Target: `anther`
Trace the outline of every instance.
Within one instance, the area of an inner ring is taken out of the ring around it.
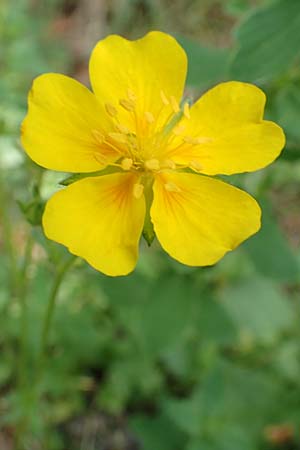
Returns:
[[[134,102],[138,99],[137,98],[134,92],[130,89],[128,89],[127,92],[127,96],[130,101]]]
[[[179,105],[174,96],[171,96],[170,98],[171,106],[174,112],[174,113],[178,113],[180,110],[180,109]]]
[[[106,103],[105,106],[106,112],[112,117],[116,117],[118,113],[117,109],[111,104],[110,103]]]
[[[94,137],[97,141],[99,144],[103,144],[105,140],[105,136],[102,133],[95,129],[94,130],[93,128],[92,133]]]
[[[176,169],[176,165],[174,161],[170,159],[167,159],[163,161],[162,166],[164,168],[175,170]]]
[[[141,197],[142,195],[144,190],[144,186],[142,184],[138,183],[136,183],[135,185],[134,183],[133,190],[133,194],[136,199],[142,198]]]
[[[135,102],[133,100],[121,99],[119,102],[120,105],[126,110],[130,112],[134,111],[135,107]]]
[[[116,123],[116,128],[120,133],[124,134],[128,134],[130,133],[129,129],[124,125],[119,123],[117,125]]]
[[[150,159],[145,161],[145,167],[150,170],[159,170],[160,168],[160,164],[158,160],[156,159]]]
[[[176,126],[173,130],[173,134],[177,136],[180,136],[185,129],[185,126],[183,125],[180,125]]]
[[[172,182],[169,182],[164,184],[165,189],[169,192],[181,192],[181,190],[176,184]]]
[[[121,133],[116,133],[112,132],[108,134],[109,136],[110,137],[117,142],[122,143],[127,143],[127,139],[126,135],[125,135]]]
[[[187,101],[184,105],[183,109],[183,113],[186,118],[189,119],[190,119],[190,109],[189,104]]]
[[[203,168],[201,164],[197,161],[195,160],[193,160],[189,162],[189,167],[193,170],[197,172],[200,172]]]
[[[208,143],[212,141],[212,139],[208,137],[200,137],[184,136],[183,138],[184,142],[189,143],[187,144],[198,145]]]
[[[165,106],[169,105],[169,101],[165,94],[163,90],[161,90],[160,93],[161,99],[163,103]]]
[[[127,171],[131,169],[133,165],[133,160],[130,158],[124,158],[121,162],[121,166],[123,170]]]
[[[151,124],[155,121],[154,117],[152,113],[148,111],[146,111],[145,114],[145,118],[148,123]]]

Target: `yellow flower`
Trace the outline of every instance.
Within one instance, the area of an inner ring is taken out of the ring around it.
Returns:
[[[260,207],[249,194],[207,175],[243,173],[263,168],[278,156],[285,143],[284,134],[279,126],[263,119],[265,94],[253,85],[237,82],[222,83],[207,92],[192,106],[182,99],[187,66],[186,54],[173,37],[160,32],[151,32],[141,39],[132,42],[114,34],[99,42],[92,53],[90,61],[90,76],[93,93],[75,80],[61,74],[45,74],[35,80],[29,96],[29,110],[22,127],[22,143],[28,154],[37,164],[49,169],[66,172],[87,173],[85,177],[53,195],[47,204],[43,218],[43,227],[47,237],[68,247],[71,252],[82,257],[95,268],[109,275],[125,275],[134,269],[138,255],[138,245],[144,226],[147,233],[152,225],[156,235],[164,250],[177,260],[191,266],[212,265],[260,228]]]

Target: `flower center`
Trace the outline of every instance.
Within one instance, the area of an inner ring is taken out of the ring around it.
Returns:
[[[120,158],[114,163],[107,163],[108,165],[115,166],[124,171],[131,171],[141,175],[140,179],[143,180],[143,175],[152,175],[166,171],[190,168],[194,171],[201,172],[203,166],[197,161],[190,161],[187,165],[179,164],[167,156],[174,154],[181,146],[187,148],[209,142],[210,138],[185,135],[186,121],[190,120],[190,112],[189,101],[184,102],[181,107],[173,96],[168,96],[161,90],[160,95],[161,106],[156,114],[150,111],[141,111],[136,94],[128,88],[126,98],[119,99],[118,107],[106,102],[105,109],[113,122],[114,130],[105,135],[93,129],[94,136],[99,144],[119,154]],[[139,183],[135,185],[133,194],[138,199],[143,193],[143,184]],[[168,182],[165,187],[169,191],[178,192],[178,187]],[[101,162],[105,164],[104,158],[100,156]],[[122,119],[126,124],[122,123]]]

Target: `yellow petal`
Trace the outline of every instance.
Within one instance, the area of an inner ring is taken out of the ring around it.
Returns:
[[[183,92],[187,67],[187,59],[184,51],[173,37],[161,32],[154,31],[149,33],[141,39],[130,41],[116,35],[109,36],[97,44],[91,56],[90,65],[90,76],[93,89],[98,98],[102,102],[111,104],[118,109],[121,121],[132,129],[136,127],[135,117],[130,111],[135,108],[140,122],[137,127],[149,126],[145,115],[146,111],[156,118],[160,113],[160,122],[166,119],[172,110],[169,102],[171,97],[175,100],[180,101]],[[167,107],[162,100],[162,94],[168,105]]]
[[[44,230],[47,237],[68,247],[70,252],[83,258],[92,266],[98,270],[108,275],[115,276],[128,274],[134,269],[138,255],[138,244],[143,227],[145,212],[145,201],[143,196],[138,199],[133,195],[133,189],[137,179],[134,174],[119,174],[97,177],[85,178],[54,194],[47,203],[43,219]]]
[[[28,100],[28,114],[22,125],[22,143],[27,153],[37,164],[50,169],[69,172],[89,172],[99,170],[105,166],[108,160],[116,160],[116,152],[105,146],[99,137],[103,136],[103,129],[110,129],[109,117],[98,102],[95,96],[85,87],[75,80],[60,74],[45,74],[35,79]]]
[[[260,209],[256,201],[246,193],[221,181],[200,175],[181,173],[171,173],[158,176],[154,183],[154,198],[151,210],[151,217],[157,237],[165,251],[178,261],[191,266],[203,266],[215,264],[227,252],[233,249],[248,237],[257,232],[260,227]],[[175,186],[169,190],[168,186]]]
[[[185,143],[174,151],[169,149],[168,156],[178,163],[187,164],[192,160],[198,161],[202,168],[202,172],[209,175],[241,173],[260,169],[271,163],[279,155],[285,144],[285,138],[282,129],[274,123],[269,121],[263,121],[263,115],[265,103],[265,95],[257,86],[239,82],[227,82],[218,85],[203,95],[192,107],[190,111],[190,119],[183,118],[182,124],[185,128],[184,134],[187,138]],[[180,142],[178,137],[175,146]]]

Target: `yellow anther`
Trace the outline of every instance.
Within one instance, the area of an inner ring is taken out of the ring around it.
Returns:
[[[184,116],[188,119],[190,119],[190,110],[189,103],[186,102],[184,105],[183,112]]]
[[[120,133],[125,134],[129,134],[130,132],[130,130],[124,125],[118,123],[117,125],[116,123],[116,128]]]
[[[143,195],[144,187],[142,184],[138,183],[136,183],[135,185],[134,183],[133,190],[133,194],[136,199],[142,198],[140,197]]]
[[[204,144],[209,143],[213,141],[213,139],[209,137],[198,137],[197,139],[197,143],[200,144]]]
[[[184,136],[183,139],[184,142],[192,145],[196,145],[202,143],[199,140],[199,138],[190,136]]]
[[[121,166],[123,170],[127,171],[131,169],[133,165],[133,160],[130,158],[124,158],[121,162]]]
[[[170,104],[168,103],[170,103],[163,90],[161,90],[160,93],[161,99],[164,105],[166,105],[166,106]]]
[[[212,141],[212,138],[206,137],[196,137],[187,136],[183,137],[184,142],[189,143],[187,144],[197,145],[204,144],[208,143]]]
[[[189,167],[193,170],[197,172],[200,172],[203,168],[201,164],[197,161],[195,160],[193,160],[189,162]]]
[[[134,102],[138,99],[137,98],[134,92],[130,89],[128,89],[127,92],[127,96],[130,101]]]
[[[174,170],[176,169],[176,165],[174,161],[170,159],[167,159],[163,161],[162,166],[164,168],[166,168]]]
[[[173,134],[177,136],[181,135],[185,129],[185,126],[183,125],[180,125],[176,126],[173,130]]]
[[[122,143],[127,143],[127,139],[126,135],[121,133],[117,133],[111,132],[110,134],[109,132],[109,137],[110,137],[117,142]]]
[[[146,111],[145,114],[145,118],[148,123],[151,124],[155,121],[154,117],[152,113],[148,111]]]
[[[181,192],[181,190],[176,184],[172,182],[169,182],[164,184],[165,189],[169,192]]]
[[[120,105],[126,110],[130,112],[134,111],[135,107],[135,102],[133,100],[121,99],[119,102]]]
[[[105,140],[105,136],[102,133],[95,129],[93,129],[92,132],[93,135],[96,140],[99,144],[103,144]]]
[[[105,106],[106,112],[112,117],[116,117],[118,113],[117,109],[111,104],[110,103],[106,103]]]
[[[170,99],[172,110],[173,108],[174,113],[178,113],[180,110],[179,104],[178,103],[174,96],[171,96]]]
[[[156,159],[150,159],[145,161],[145,167],[150,170],[159,170],[160,168],[160,164],[158,160]]]

